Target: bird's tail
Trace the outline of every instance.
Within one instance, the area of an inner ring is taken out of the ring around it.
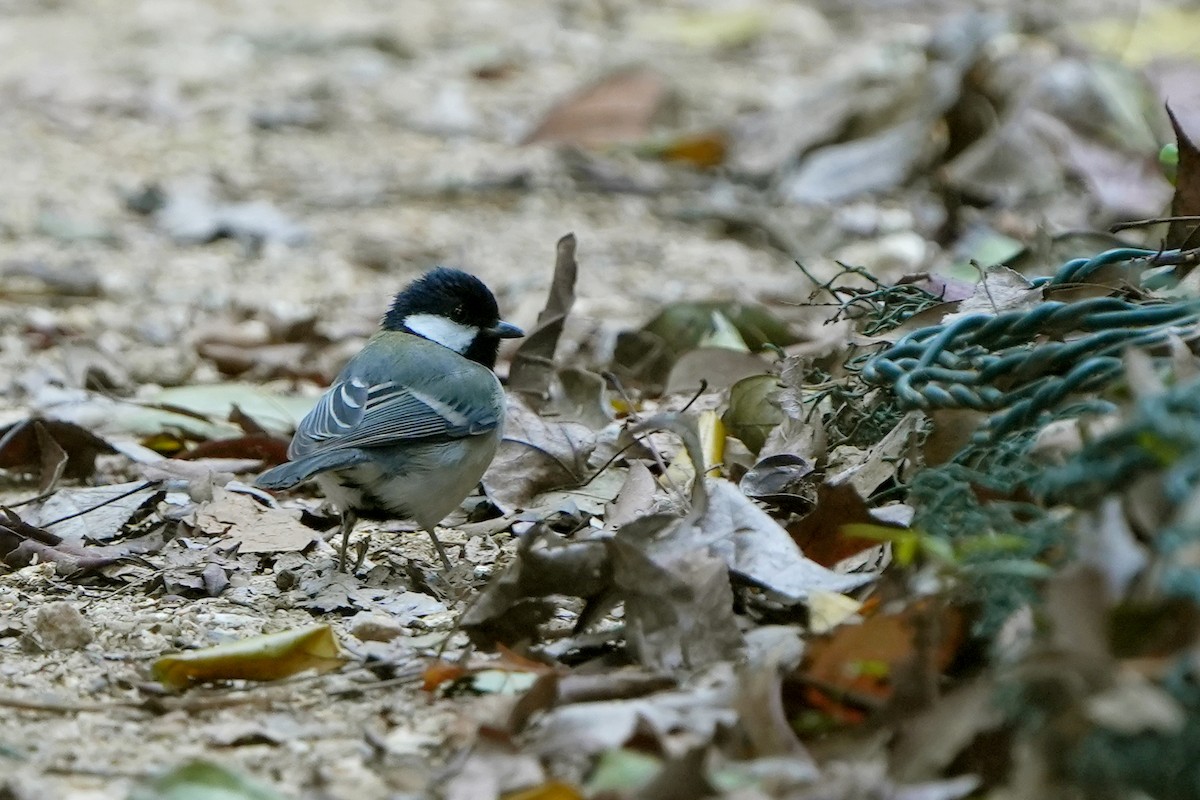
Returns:
[[[258,488],[277,490],[290,488],[320,473],[332,470],[350,467],[363,463],[368,459],[366,455],[361,449],[342,449],[323,452],[279,465],[261,474],[254,482]]]

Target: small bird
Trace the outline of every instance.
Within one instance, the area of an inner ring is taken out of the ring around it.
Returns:
[[[521,329],[500,319],[496,298],[481,280],[463,271],[438,266],[396,294],[377,334],[354,356],[299,425],[288,449],[289,461],[260,475],[254,483],[264,489],[286,489],[313,478],[341,513],[340,570],[345,571],[349,536],[358,518],[411,518],[428,533],[446,570],[451,565],[434,529],[477,485],[494,456],[501,440],[505,409],[503,388],[493,371],[500,339],[524,336]]]

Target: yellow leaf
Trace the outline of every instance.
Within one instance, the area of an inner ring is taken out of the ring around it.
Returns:
[[[726,433],[724,424],[715,410],[707,410],[698,415],[697,426],[702,451],[707,465],[714,465],[705,472],[710,477],[718,477],[721,471],[715,466],[723,462]],[[696,468],[686,450],[680,450],[668,468],[663,478],[663,485],[674,485],[682,489],[690,485],[696,474]]]
[[[709,331],[700,340],[697,347],[702,348],[706,347],[730,349],[745,352],[750,351],[744,339],[734,324],[723,314],[719,311],[713,310],[710,315],[711,325]]]
[[[728,148],[728,137],[720,130],[701,133],[681,136],[667,141],[650,144],[639,149],[638,154],[666,161],[683,162],[704,170],[718,166],[724,162]]]
[[[681,44],[698,49],[729,49],[748,45],[761,36],[768,28],[769,16],[757,9],[735,9],[731,10],[698,11],[681,13],[655,13],[646,15],[635,21],[635,30],[649,39]]]
[[[809,615],[809,628],[812,633],[817,634],[825,633],[851,619],[862,608],[862,603],[841,593],[821,590],[813,590],[809,593],[807,604]]]
[[[325,673],[339,668],[348,661],[342,654],[332,628],[326,624],[317,624],[278,633],[263,635],[200,650],[161,657],[152,666],[152,675],[166,687],[178,689],[200,682],[237,679],[263,681],[277,680],[310,669]]]
[[[1120,58],[1124,63],[1140,66],[1152,60],[1174,56],[1192,56],[1200,46],[1200,10],[1193,8],[1168,8],[1163,7],[1134,15],[1123,14],[1080,27],[1078,37],[1099,51]]]
[[[557,781],[552,781],[540,786],[504,795],[502,800],[583,800],[583,795],[571,785]]]

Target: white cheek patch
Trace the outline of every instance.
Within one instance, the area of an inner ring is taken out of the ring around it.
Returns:
[[[404,325],[416,334],[442,345],[461,354],[467,351],[479,333],[478,328],[457,322],[436,314],[417,314],[404,317]]]

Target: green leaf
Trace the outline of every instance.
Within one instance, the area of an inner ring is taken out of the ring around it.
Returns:
[[[241,775],[210,761],[194,760],[177,767],[158,777],[133,789],[127,800],[285,800],[281,795]]]
[[[588,795],[593,796],[601,792],[622,793],[635,791],[653,778],[661,768],[661,761],[654,756],[626,749],[605,752],[600,758],[585,787]]]

